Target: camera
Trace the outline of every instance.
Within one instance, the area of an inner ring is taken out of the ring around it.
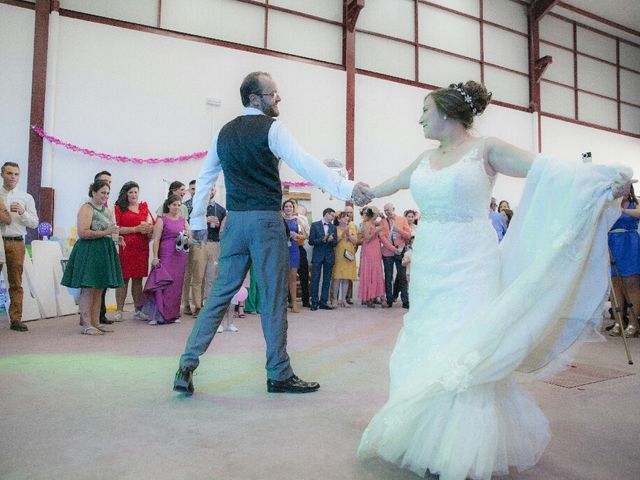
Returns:
[[[591,163],[592,161],[592,153],[590,152],[586,152],[582,154],[582,159],[583,163]]]

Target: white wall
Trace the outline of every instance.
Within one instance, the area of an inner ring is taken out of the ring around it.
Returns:
[[[595,163],[612,164],[625,164],[631,166],[634,170],[637,179],[640,174],[640,140],[636,138],[578,125],[542,116],[542,131],[543,135],[542,148],[544,152],[564,159],[581,161],[581,153],[592,151],[592,158]]]
[[[99,151],[130,156],[150,157],[173,156],[207,149],[213,132],[241,111],[238,89],[244,74],[256,70],[271,71],[282,95],[281,118],[309,152],[321,159],[332,158],[345,161],[345,71],[195,42],[54,16],[52,20],[45,129],[64,140]],[[426,141],[418,124],[423,100],[427,90],[360,75],[356,76],[355,149],[355,178],[375,184],[398,172],[435,143]],[[163,179],[187,182],[198,174],[201,160],[178,165],[144,166],[106,162],[46,145],[43,184],[56,188],[56,224],[60,235],[75,223],[75,214],[95,173],[106,168],[113,173],[114,197],[124,181],[135,180],[141,184],[141,195],[155,210],[167,192]],[[2,96],[0,158],[26,162],[32,54],[33,11],[0,4],[0,92]],[[543,150],[561,158],[578,159],[582,151],[592,151],[596,162],[614,161],[640,167],[640,140],[566,122],[542,118]],[[478,121],[473,133],[483,136],[497,136],[528,150],[535,150],[537,143],[535,115],[492,105]],[[500,177],[495,188],[495,197],[507,199],[516,206],[525,181]],[[314,219],[325,206],[339,207],[342,203],[312,187]],[[415,205],[408,191],[390,197],[400,211]],[[300,181],[299,177],[283,164],[282,179]],[[220,107],[206,105],[207,97],[221,100]]]
[[[0,4],[0,164],[9,161],[17,162],[21,167],[21,177],[19,187],[26,190],[28,170],[28,152],[33,56],[34,24],[35,16],[32,10]]]
[[[57,85],[51,85],[47,93],[55,111],[46,115],[51,119],[46,129],[64,140],[98,151],[129,156],[146,157],[174,156],[208,149],[213,132],[241,111],[239,85],[246,74],[254,69],[271,72],[282,94],[281,118],[308,151],[321,158],[344,159],[345,127],[344,102],[344,72],[281,59],[61,17],[57,49]],[[125,181],[134,180],[141,184],[141,196],[155,209],[165,197],[166,185],[163,180],[179,180],[186,183],[197,176],[202,160],[173,165],[143,166],[101,161],[55,147],[53,155],[50,183],[56,188],[56,226],[67,229],[75,223],[76,209],[95,173],[105,168],[113,173],[113,197]],[[297,181],[301,179],[285,166],[283,170],[283,178]],[[207,105],[206,98],[220,99],[220,107]]]

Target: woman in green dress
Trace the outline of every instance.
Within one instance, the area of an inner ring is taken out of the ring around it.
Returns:
[[[79,300],[80,320],[83,335],[101,335],[112,330],[99,323],[101,300],[103,291],[107,288],[120,288],[124,286],[123,278],[114,240],[122,241],[119,235],[119,229],[114,220],[113,213],[106,206],[110,191],[109,184],[103,180],[97,180],[89,188],[90,201],[82,205],[77,215],[77,230],[79,239],[72,250],[61,282],[64,286],[82,289]]]

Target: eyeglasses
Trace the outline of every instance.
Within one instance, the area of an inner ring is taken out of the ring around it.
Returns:
[[[256,95],[263,96],[268,96],[275,100],[275,98],[279,96],[279,92],[277,91],[272,91],[274,92],[266,93],[255,93]]]

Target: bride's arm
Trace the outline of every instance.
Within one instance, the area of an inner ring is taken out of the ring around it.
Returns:
[[[488,173],[501,173],[508,176],[517,177],[526,177],[534,159],[534,154],[516,147],[497,138],[487,138],[485,145],[485,151],[489,168],[494,171]]]
[[[408,189],[409,187],[411,175],[427,152],[424,152],[411,164],[396,176],[390,178],[372,189],[372,191],[376,198],[388,196],[393,194],[402,189]]]

